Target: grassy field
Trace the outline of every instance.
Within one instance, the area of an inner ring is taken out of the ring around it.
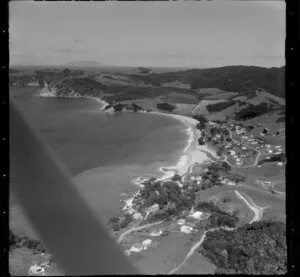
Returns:
[[[192,235],[188,235],[181,233],[170,233],[167,237],[163,237],[159,243],[157,247],[150,248],[137,254],[131,254],[130,259],[138,270],[144,274],[156,275],[154,274],[166,274],[178,265],[183,261],[190,248],[193,243],[194,242],[190,241]]]
[[[217,103],[223,102],[226,100],[201,100],[195,109],[194,109],[193,113],[196,114],[209,114],[209,113],[206,108],[207,105],[209,105]]]
[[[199,252],[200,246],[199,248],[195,250],[194,254],[187,260],[185,264],[180,267],[174,274],[184,275],[189,274],[214,274],[216,267],[213,263],[212,263],[200,253]],[[203,233],[204,232],[200,231],[194,235],[193,239],[193,243],[195,243],[201,239]]]
[[[237,96],[238,94],[239,93],[231,92],[225,92],[216,94],[210,95],[208,95],[204,96],[204,99],[207,100],[221,100],[219,99],[226,100],[230,99],[234,96]]]
[[[41,263],[49,261],[51,255],[47,254],[42,255],[40,254],[36,254],[31,250],[24,247],[22,248],[16,248],[9,252],[9,271],[12,276],[30,276],[29,272],[30,266],[31,266],[35,264],[41,264]],[[63,275],[62,271],[57,263],[53,262],[54,263],[51,263],[50,267],[45,268],[45,271],[46,275],[60,276]]]

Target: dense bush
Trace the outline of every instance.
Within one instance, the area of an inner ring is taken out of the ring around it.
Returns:
[[[105,106],[104,109],[105,110],[109,109],[110,108],[114,106],[111,104],[109,104]]]
[[[281,222],[276,222],[260,221],[240,227],[234,231],[219,230],[212,232],[208,232],[205,240],[203,243],[203,248],[202,253],[212,261],[218,268],[216,273],[225,274],[274,274],[282,274],[286,273],[287,267],[287,258],[286,231],[285,224]]]
[[[248,103],[248,106],[245,108],[235,113],[235,120],[246,120],[262,115],[267,113],[273,110],[273,107],[270,105],[266,103],[261,103],[257,105],[255,105]]]
[[[125,217],[120,221],[119,225],[119,229],[122,229],[128,226],[128,224],[132,222],[133,218],[132,215],[128,214],[125,214]]]
[[[200,122],[196,125],[197,130],[198,129],[201,130],[205,129],[207,121],[206,117],[202,115],[195,115],[192,117]]]
[[[207,169],[210,171],[216,172],[221,171],[229,172],[231,170],[231,166],[226,162],[214,162],[216,163],[212,163],[208,165]]]
[[[176,174],[172,177],[172,181],[181,181],[181,176],[178,174]]]
[[[152,213],[150,214],[147,219],[147,222],[151,223],[152,222],[163,220],[166,220],[170,218],[170,214],[164,211],[158,211],[154,213]]]
[[[212,202],[200,202],[196,205],[196,209],[202,211],[212,214],[209,218],[209,224],[206,228],[211,228],[223,226],[231,227],[235,227],[236,223],[238,222],[238,218],[236,214],[232,214],[232,215],[224,211],[223,211],[216,205]]]
[[[118,103],[118,104],[113,105],[114,111],[117,112],[122,111],[125,107],[125,105],[123,104]]]
[[[39,252],[46,252],[46,250],[44,246],[40,241],[33,239],[31,239],[25,236],[21,236],[15,235],[10,229],[9,232],[9,245],[11,248],[13,247],[17,248],[22,247],[26,247],[32,250]]]
[[[175,108],[176,107],[168,103],[159,103],[156,105],[159,110],[168,111],[173,111]]]
[[[119,231],[120,227],[119,225],[120,221],[121,220],[117,217],[114,217],[110,218],[107,224],[110,228],[112,228],[113,231]]]
[[[235,183],[244,182],[246,180],[246,176],[242,174],[236,172],[234,173],[230,172],[227,177],[230,181],[237,182]]]
[[[205,142],[203,137],[200,137],[198,140],[199,145],[205,145]]]
[[[132,103],[132,108],[134,112],[136,112],[144,109],[140,106],[134,103]]]
[[[285,154],[283,153],[279,154],[272,155],[270,158],[266,158],[259,161],[258,164],[260,165],[267,162],[285,162]]]
[[[284,83],[285,79],[285,67],[277,68],[266,68],[250,66],[227,66],[225,67],[202,69],[196,69],[174,72],[154,73],[147,75],[127,75],[134,80],[140,81],[154,85],[176,81],[179,81],[186,84],[190,84],[192,89],[207,88],[218,88],[227,91],[240,93],[242,91],[248,94],[253,94],[256,96],[255,90],[258,88],[262,88],[274,95],[284,97],[285,91],[285,87]]]

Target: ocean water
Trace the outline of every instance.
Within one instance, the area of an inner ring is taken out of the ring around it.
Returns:
[[[173,118],[154,114],[130,113],[110,114],[102,112],[98,102],[88,99],[81,99],[43,98],[33,96],[38,88],[12,88],[10,92],[12,98],[60,159],[71,173],[76,187],[100,220],[104,221],[117,213],[121,206],[121,194],[132,192],[138,188],[131,181],[140,176],[149,177],[158,177],[163,174],[157,169],[162,166],[170,166],[176,164],[187,142],[188,136],[185,125]],[[23,232],[33,234],[32,230],[28,230],[28,226],[19,207],[15,205],[12,210],[11,217],[11,225]]]

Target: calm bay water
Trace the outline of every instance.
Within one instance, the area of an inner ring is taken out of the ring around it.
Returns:
[[[139,176],[158,176],[162,174],[156,170],[161,166],[175,165],[186,143],[187,135],[183,124],[175,119],[158,115],[133,113],[108,114],[100,111],[100,104],[92,100],[82,99],[44,98],[34,97],[35,88],[12,88],[10,93],[12,97],[26,116],[38,130],[64,164],[75,178],[75,184],[80,192],[95,212],[98,217],[106,221],[109,217],[115,214],[120,207],[120,194],[124,192],[130,192],[137,189],[130,181]],[[11,225],[15,223],[15,227],[22,228],[26,225],[18,208],[12,211]]]

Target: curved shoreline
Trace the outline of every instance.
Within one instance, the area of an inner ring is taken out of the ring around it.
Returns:
[[[187,143],[177,161],[174,165],[170,166],[165,166],[158,168],[158,171],[165,174],[157,180],[168,180],[172,178],[175,174],[184,175],[188,172],[191,166],[196,163],[200,164],[206,160],[210,160],[205,151],[210,153],[214,156],[216,154],[205,145],[201,146],[198,143],[198,139],[201,135],[201,131],[200,131],[195,127],[199,120],[194,119],[194,118],[182,115],[167,113],[155,111],[145,113],[156,114],[162,116],[166,116],[174,118],[182,123],[187,127],[186,132],[188,136]],[[75,95],[64,97],[62,98],[81,98],[90,99],[95,101],[101,104],[101,111],[108,103],[98,97],[88,96],[82,96],[74,94]],[[36,93],[36,96],[41,97],[60,97],[55,94],[56,91],[53,92],[49,90],[48,86],[43,88]],[[134,184],[139,185],[141,179],[145,179],[142,176],[133,181]]]
[[[196,126],[199,122],[194,118],[182,115],[167,113],[156,111],[153,111],[145,113],[163,116],[171,117],[182,123],[186,127],[185,131],[187,135],[186,143],[179,156],[176,162],[172,165],[162,166],[156,170],[163,175],[156,180],[161,181],[166,181],[171,179],[175,174],[179,174],[183,178],[190,172],[195,164],[201,164],[206,161],[210,161],[211,160],[206,153],[210,153],[214,156],[216,154],[205,145],[199,145],[198,139],[201,135],[201,131],[196,128]],[[122,210],[125,211],[133,212],[132,207],[132,201],[137,192],[139,194],[140,185],[142,182],[149,179],[149,177],[140,176],[132,180],[130,182],[138,187],[135,193],[125,200]],[[95,101],[101,104],[100,111],[103,111],[103,109],[107,103],[101,99],[97,97],[88,96],[72,95],[73,96],[63,97],[64,98],[81,98],[90,99]],[[49,88],[45,88],[36,93],[36,96],[41,97],[60,97],[55,95],[55,92],[49,91]],[[75,175],[74,177],[83,174],[85,170],[80,173]],[[155,176],[155,172],[153,175]]]
[[[205,152],[213,152],[204,145],[199,145],[198,139],[201,135],[201,131],[196,128],[197,123],[200,123],[195,119],[187,116],[175,114],[159,112],[149,112],[150,114],[154,114],[171,117],[179,121],[184,124],[187,128],[186,127],[186,132],[188,136],[187,143],[177,161],[173,166],[163,167],[162,166],[159,170],[166,173],[158,180],[168,180],[176,174],[178,174],[182,176],[189,172],[190,167],[195,164],[200,164],[207,160],[210,160]],[[215,155],[215,153],[212,154]]]

